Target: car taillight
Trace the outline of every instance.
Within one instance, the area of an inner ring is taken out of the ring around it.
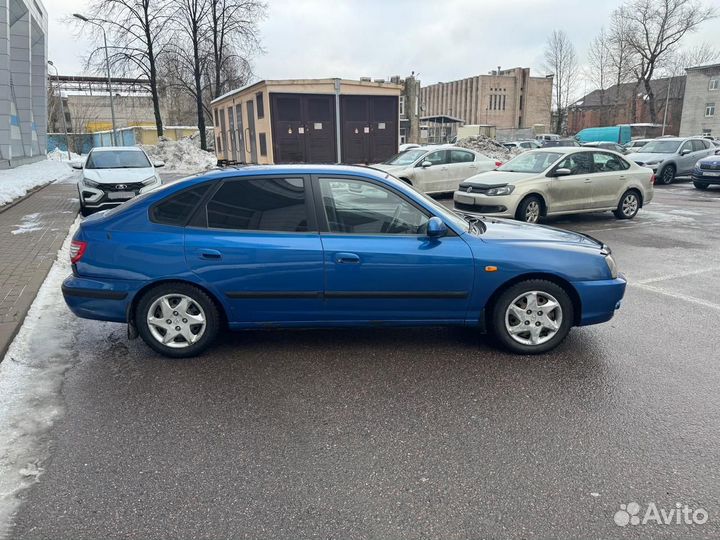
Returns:
[[[86,251],[87,247],[87,242],[72,240],[70,248],[70,255],[71,263],[75,264],[81,260]]]
[[[495,166],[498,167],[499,167],[503,165],[503,162],[499,161],[495,161]]]
[[[651,178],[651,183],[653,186],[656,182],[656,176],[654,173]]]

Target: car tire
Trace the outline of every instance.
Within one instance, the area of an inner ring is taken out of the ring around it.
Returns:
[[[614,212],[614,215],[619,219],[633,219],[637,214],[640,207],[640,194],[635,190],[627,190],[621,198],[617,208]]]
[[[215,339],[219,330],[220,318],[216,304],[204,291],[190,284],[177,282],[161,284],[150,289],[139,300],[134,313],[136,326],[139,334],[148,346],[162,355],[173,358],[186,358],[199,355],[207,349]],[[171,333],[172,339],[166,340],[167,333]]]
[[[574,305],[569,295],[561,286],[546,280],[536,279],[520,282],[510,287],[501,294],[493,304],[489,324],[491,333],[501,346],[515,354],[542,354],[556,347],[566,338],[574,322]],[[535,306],[527,299],[535,297]],[[542,308],[552,304],[551,311]],[[556,322],[556,328],[551,327],[551,322]],[[528,330],[517,332],[521,328],[528,328]]]
[[[543,204],[541,198],[535,195],[531,195],[522,200],[516,211],[515,219],[527,223],[535,224],[539,222],[542,215]]]
[[[709,188],[709,184],[707,183],[700,182],[694,181],[696,182],[693,182],[695,188],[701,190],[706,190]]]
[[[675,179],[676,173],[676,169],[674,165],[666,165],[661,171],[657,179],[659,183],[664,185],[668,185],[672,184]]]

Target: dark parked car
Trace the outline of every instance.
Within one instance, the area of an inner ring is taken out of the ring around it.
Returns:
[[[206,349],[224,324],[232,329],[347,326],[470,326],[491,332],[504,347],[521,354],[541,353],[558,346],[572,327],[607,322],[619,307],[627,286],[606,246],[586,235],[511,221],[458,215],[386,173],[366,168],[334,166],[273,166],[223,170],[180,181],[141,195],[115,209],[96,214],[82,222],[71,244],[72,275],[63,282],[63,295],[72,312],[82,317],[130,324],[130,335],[140,335],[154,350],[172,357],[193,356]]]
[[[698,189],[705,190],[711,185],[720,185],[720,155],[712,155],[699,160],[696,164],[692,172],[692,178],[694,186]],[[718,149],[718,153],[720,153],[720,149]]]
[[[582,144],[583,147],[597,148],[609,150],[617,152],[621,154],[626,154],[627,152],[626,148],[618,143],[610,142],[606,142],[591,142]]]

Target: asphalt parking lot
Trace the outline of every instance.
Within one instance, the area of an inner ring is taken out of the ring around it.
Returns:
[[[656,200],[631,221],[618,221],[609,213],[551,220],[550,225],[585,232],[609,244],[630,283],[622,309],[607,325],[574,329],[557,351],[541,357],[518,357],[499,352],[482,337],[466,329],[392,329],[248,332],[228,335],[205,357],[175,362],[156,355],[140,341],[127,341],[123,326],[83,321],[74,324],[73,360],[60,390],[65,415],[47,435],[51,450],[39,482],[25,493],[12,538],[378,538],[716,537],[720,536],[720,384],[718,336],[713,320],[720,315],[720,188],[700,193],[688,183],[656,188]],[[615,525],[613,515],[630,502],[672,510],[677,503],[708,511],[706,524]]]

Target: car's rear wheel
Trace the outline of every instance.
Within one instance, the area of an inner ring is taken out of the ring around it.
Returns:
[[[514,285],[502,293],[493,306],[490,323],[492,332],[501,345],[512,352],[522,354],[539,354],[551,350],[564,340],[573,324],[574,316],[573,304],[567,292],[557,284],[544,280],[528,280]]]
[[[630,190],[625,192],[621,198],[617,208],[614,212],[614,215],[619,219],[633,219],[637,214],[640,207],[640,199],[636,190]]]
[[[219,315],[216,305],[208,295],[197,287],[183,283],[166,283],[155,287],[146,292],[138,302],[135,313],[135,323],[139,333],[148,346],[167,357],[182,358],[195,356],[207,349],[216,337],[219,327]]]
[[[527,197],[521,201],[516,212],[516,219],[528,223],[538,223],[542,214],[542,200],[537,196],[533,195]]]
[[[674,165],[666,165],[662,170],[659,176],[657,177],[660,183],[664,185],[668,185],[672,184],[675,178],[676,173],[676,169]]]
[[[706,190],[709,188],[709,184],[708,183],[700,182],[694,181],[696,182],[693,182],[695,188],[699,189],[700,190]]]

